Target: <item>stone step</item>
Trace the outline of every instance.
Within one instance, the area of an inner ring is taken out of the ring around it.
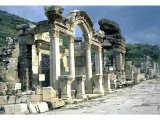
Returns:
[[[85,101],[84,99],[73,99],[74,103],[74,104],[81,103]]]
[[[102,94],[86,94],[88,99],[93,99],[103,96]]]
[[[2,106],[4,107],[5,114],[28,114],[29,112],[27,106],[27,104],[13,104],[11,105],[6,105]]]

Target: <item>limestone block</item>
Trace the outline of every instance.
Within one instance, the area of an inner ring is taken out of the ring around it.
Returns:
[[[4,107],[2,106],[0,106],[0,114],[5,114]]]
[[[49,111],[48,104],[45,102],[38,102],[37,105],[38,108],[40,113],[46,112]]]
[[[21,103],[26,103],[31,101],[31,95],[22,95],[21,98]]]
[[[73,101],[71,95],[71,83],[73,79],[71,76],[63,75],[65,76],[59,76],[60,85],[61,93],[61,98],[67,103],[73,103]]]
[[[104,92],[102,84],[102,75],[94,75],[93,78],[94,84],[93,93],[96,94],[104,94]]]
[[[6,95],[7,90],[8,88],[7,89],[7,84],[3,82],[0,82],[0,95]]]
[[[104,89],[105,93],[110,93],[111,92],[110,79],[110,74],[105,74],[103,75],[104,85]]]
[[[14,104],[16,101],[16,96],[9,96],[8,103],[9,104]]]
[[[31,102],[35,102],[34,103],[42,101],[42,95],[30,95],[31,97]]]
[[[65,103],[62,99],[56,98],[52,99],[51,101],[47,101],[48,106],[50,110],[54,110],[53,109],[62,107],[66,104]]]
[[[113,80],[117,80],[117,76],[113,73],[112,72],[110,77],[112,77],[109,79]]]
[[[138,74],[136,72],[134,75],[134,83],[137,84],[140,82],[138,78]]]
[[[36,109],[37,104],[32,104],[30,103],[28,107],[30,113],[38,113],[39,110]]]
[[[17,96],[16,99],[16,104],[19,103],[21,103],[21,96]]]
[[[85,94],[85,86],[84,82],[85,80],[85,76],[84,75],[83,75],[76,76],[76,80],[75,78],[76,82],[76,87],[77,85],[76,89],[77,93],[76,98],[81,99],[87,99],[87,96]]]
[[[42,94],[43,92],[43,101],[48,101],[53,99],[57,97],[56,95],[56,91],[52,88],[54,87],[43,87]]]
[[[147,73],[145,76],[147,80],[149,79],[149,75]]]
[[[153,78],[153,76],[154,72],[153,74],[154,70],[153,69],[149,69],[148,71],[149,73],[149,77],[152,78]]]
[[[14,104],[10,105],[4,105],[5,114],[25,114],[29,113],[28,109],[27,108],[27,104]]]
[[[40,86],[37,86],[35,89],[35,93],[38,95],[42,94],[42,91]]]
[[[140,81],[146,80],[145,75],[146,74],[138,74],[137,79]]]
[[[18,37],[19,43],[21,43],[21,44],[29,44],[29,45],[33,45],[35,41],[34,41],[34,36],[29,34],[28,35],[20,36]],[[24,31],[23,31],[24,32]],[[24,34],[25,34],[25,33]]]
[[[0,105],[3,105],[7,104],[7,96],[0,96]]]
[[[71,96],[74,100],[75,98],[75,90],[71,90]]]
[[[115,90],[117,87],[117,80],[112,80],[110,81],[111,89]]]

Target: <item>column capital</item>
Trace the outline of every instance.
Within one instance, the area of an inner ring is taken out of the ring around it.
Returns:
[[[102,48],[100,46],[98,49],[99,54],[100,53],[102,52]]]
[[[70,35],[69,37],[69,41],[70,43],[74,43],[75,39],[74,35]]]
[[[87,40],[86,43],[86,49],[91,49],[91,45]]]
[[[57,29],[53,28],[49,29],[49,32],[50,36],[53,35],[57,37],[59,36],[59,31]]]

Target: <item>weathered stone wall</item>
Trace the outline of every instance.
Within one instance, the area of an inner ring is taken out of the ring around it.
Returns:
[[[5,82],[7,86],[7,93],[9,94],[13,93],[10,91],[14,90],[15,83],[18,83],[19,82],[18,75],[18,61],[19,51],[19,47],[18,43],[14,42],[16,41],[14,40],[9,37],[8,36],[9,40],[9,43],[7,47],[3,48],[0,54],[1,58],[0,60],[1,68],[0,74],[1,80],[1,82]]]
[[[10,63],[9,62],[7,69],[9,70],[6,70],[6,80],[7,78],[9,88],[7,89],[11,90],[15,89],[14,88],[15,83],[21,82],[19,80],[17,70],[18,72],[18,59],[19,51],[19,47],[18,43],[15,47],[15,48],[12,53],[12,55],[9,59]]]
[[[43,82],[43,86],[46,87],[48,87],[50,84],[50,60],[49,55],[43,54],[42,55],[42,74],[45,74],[45,81]]]
[[[20,53],[18,59],[19,59],[18,62],[19,60],[18,65],[18,76],[20,80],[20,81],[22,84],[22,90],[24,90],[28,88],[29,90],[29,86],[31,89],[32,83],[32,47],[31,45],[21,44],[20,45],[19,50],[20,48]]]

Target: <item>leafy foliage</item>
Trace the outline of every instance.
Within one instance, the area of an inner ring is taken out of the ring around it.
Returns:
[[[138,66],[140,63],[145,61],[146,57],[147,56],[151,57],[152,61],[152,62],[156,62],[160,63],[160,47],[157,45],[140,44],[139,44],[126,44],[126,60],[129,61],[133,61],[133,65],[134,64]]]

